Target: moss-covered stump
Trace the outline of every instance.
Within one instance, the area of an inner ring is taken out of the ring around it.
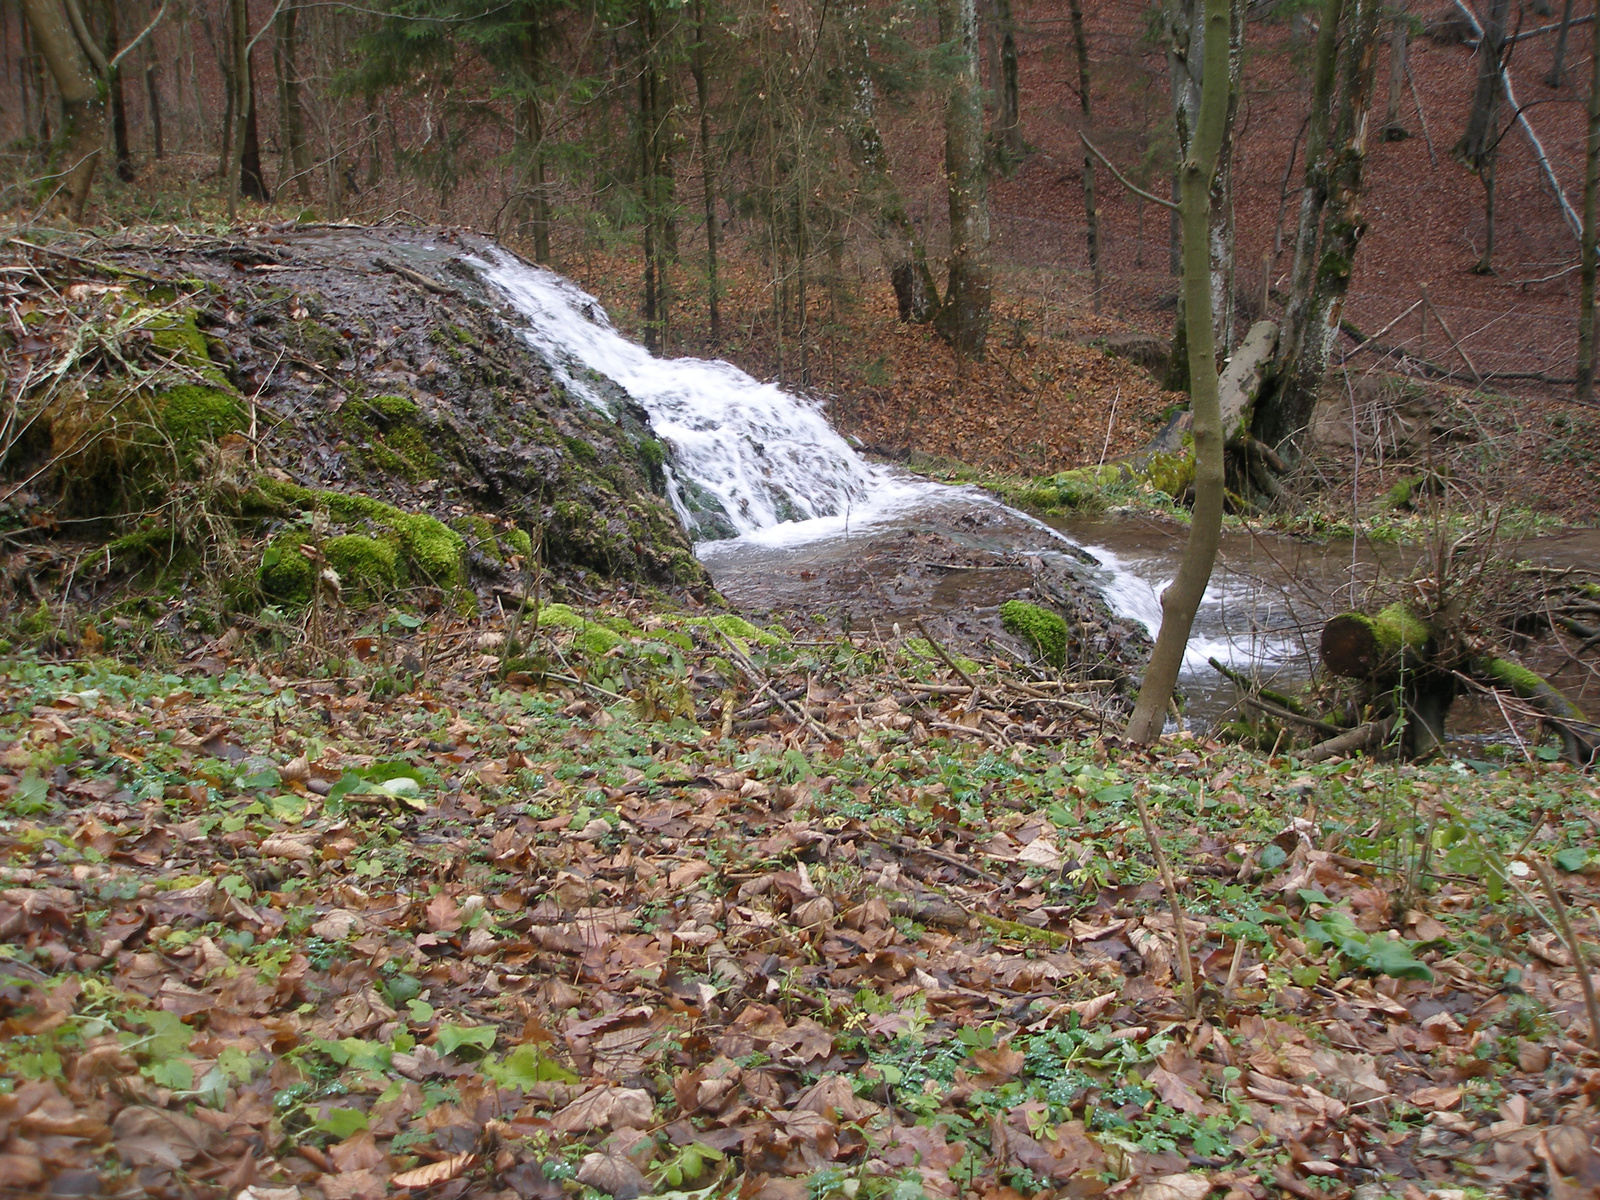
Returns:
[[[1009,600],[1000,605],[1000,614],[1004,628],[1030,645],[1042,660],[1059,669],[1066,664],[1069,636],[1067,622],[1055,612],[1021,600]]]
[[[1339,614],[1325,624],[1322,633],[1320,651],[1323,662],[1334,674],[1347,678],[1374,681],[1392,681],[1406,667],[1419,668],[1430,653],[1435,636],[1433,628],[1406,605],[1397,601],[1373,615],[1352,611]]]

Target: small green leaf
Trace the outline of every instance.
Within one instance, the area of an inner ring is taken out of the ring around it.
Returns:
[[[485,1051],[493,1047],[498,1032],[491,1026],[468,1027],[443,1023],[437,1030],[435,1048],[442,1054],[452,1054],[463,1047],[468,1045]]]
[[[425,1025],[433,1019],[435,1011],[433,1006],[427,1002],[419,999],[412,999],[407,1002],[410,1019],[414,1022]]]
[[[329,1134],[336,1139],[343,1140],[368,1128],[368,1115],[364,1111],[348,1108],[334,1108],[328,1110],[314,1122],[314,1128]]]
[[[577,1077],[554,1060],[543,1054],[537,1045],[529,1043],[517,1046],[499,1062],[485,1061],[483,1068],[484,1073],[501,1085],[528,1091],[541,1082],[577,1083]]]
[[[1282,865],[1288,859],[1288,854],[1280,847],[1275,844],[1267,844],[1260,852],[1257,858],[1258,865],[1265,870],[1272,870]]]
[[[1578,872],[1587,864],[1589,857],[1588,853],[1585,849],[1578,847],[1568,847],[1553,854],[1553,860],[1562,871],[1570,873]]]
[[[188,1091],[193,1089],[194,1085],[193,1069],[187,1061],[175,1058],[156,1061],[142,1069],[141,1073],[157,1085],[176,1091]]]

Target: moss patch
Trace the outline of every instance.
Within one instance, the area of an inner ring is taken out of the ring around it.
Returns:
[[[1004,629],[1032,645],[1041,658],[1058,669],[1065,665],[1068,640],[1068,628],[1064,619],[1057,613],[1020,600],[1010,600],[999,606]]]
[[[273,540],[265,549],[258,572],[258,579],[263,592],[273,599],[294,603],[303,603],[309,600],[314,579],[314,570],[310,561],[300,552],[299,547],[304,540],[304,532],[296,529]]]
[[[340,520],[351,523],[365,520],[394,535],[405,564],[420,577],[440,587],[455,588],[465,583],[465,539],[437,519],[423,514],[409,513],[367,496],[326,490],[313,490],[277,480],[263,479],[260,483],[261,490],[304,509],[324,509]]]
[[[229,433],[239,432],[247,427],[247,415],[242,404],[231,394],[215,387],[187,384],[170,388],[156,397],[156,414],[160,427],[181,455],[189,456],[202,441],[216,442]]]
[[[323,546],[323,553],[330,566],[337,572],[346,593],[378,599],[390,593],[398,583],[398,551],[391,542],[360,535],[344,535],[329,539]]]

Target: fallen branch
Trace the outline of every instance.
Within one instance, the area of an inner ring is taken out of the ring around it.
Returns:
[[[1535,858],[1533,864],[1554,912],[1558,929],[1572,959],[1583,996],[1590,1026],[1590,1046],[1600,1049],[1600,1004],[1597,1000],[1590,974],[1588,960],[1571,926],[1566,909],[1547,864],[1543,859]]]
[[[1136,790],[1134,796],[1141,824],[1156,861],[1174,924],[1174,931],[1182,969],[1184,1009],[1190,1017],[1196,1016],[1198,1001],[1194,971],[1183,914],[1183,907],[1174,876],[1160,840],[1150,819],[1145,800],[1141,792]]]
[[[1392,719],[1385,719],[1364,724],[1328,740],[1312,746],[1298,754],[1299,761],[1307,764],[1319,762],[1338,756],[1352,754],[1367,750],[1386,741],[1392,727]]]

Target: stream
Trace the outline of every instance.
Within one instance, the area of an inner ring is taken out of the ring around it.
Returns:
[[[837,628],[889,626],[941,613],[958,625],[988,619],[1000,603],[1025,591],[1042,566],[1071,575],[1099,593],[1115,616],[1154,635],[1161,619],[1159,594],[1175,575],[1184,531],[1137,515],[1037,520],[974,488],[949,486],[861,458],[814,403],[719,360],[657,358],[616,331],[600,303],[566,278],[492,248],[468,260],[517,312],[520,335],[547,361],[562,387],[608,414],[623,392],[646,411],[655,435],[668,449],[668,495],[719,591],[736,609],[826,620]],[[1369,583],[1406,573],[1419,555],[1417,549],[1341,541],[1314,544],[1250,531],[1225,532],[1216,568],[1192,633],[1179,686],[1187,698],[1187,719],[1203,728],[1233,706],[1236,689],[1208,665],[1212,658],[1284,689],[1311,677],[1322,623],[1328,615],[1359,602]],[[1600,562],[1600,530],[1525,541],[1518,552],[1559,565]]]

